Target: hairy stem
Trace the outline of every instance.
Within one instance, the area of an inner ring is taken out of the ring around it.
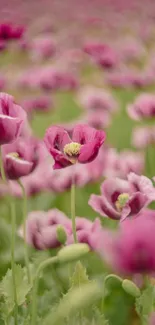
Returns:
[[[18,313],[17,294],[16,290],[16,286],[15,269],[15,245],[16,227],[16,216],[15,207],[15,203],[12,197],[11,197],[9,201],[10,205],[11,217],[11,226],[12,230],[11,239],[11,259],[12,275],[13,287],[14,301],[15,305],[14,310],[14,315],[15,325],[18,325],[18,319],[17,321]],[[0,145],[0,164],[1,178],[6,185],[7,181],[4,168],[2,153],[2,148]]]
[[[76,221],[75,208],[75,184],[73,179],[71,189],[71,212],[72,226],[72,230],[74,239],[74,243],[77,243],[76,225]]]
[[[31,325],[36,325],[37,323],[37,297],[38,285],[40,273],[45,269],[48,265],[57,263],[58,262],[58,258],[56,257],[51,257],[41,263],[38,268],[36,272],[36,273],[33,285],[32,299],[32,303],[31,320]]]
[[[27,276],[29,284],[31,283],[31,277],[29,263],[29,258],[28,247],[26,241],[26,226],[27,210],[27,199],[26,192],[24,186],[20,180],[18,180],[18,183],[21,188],[23,197],[23,229],[24,245],[24,255],[26,268],[27,274]]]

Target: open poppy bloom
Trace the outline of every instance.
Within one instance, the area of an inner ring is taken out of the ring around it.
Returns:
[[[13,96],[9,95],[6,93],[0,93],[0,145],[7,144],[12,142],[16,140],[19,135],[20,135],[23,122],[27,121],[26,120],[26,114],[25,112],[19,105],[15,104]]]
[[[49,152],[55,160],[54,169],[58,169],[63,168],[69,166],[78,162],[81,163],[88,163],[92,161],[97,157],[99,150],[105,139],[105,131],[99,131],[85,124],[76,125],[71,133],[71,138],[67,131],[63,127],[57,126],[53,126],[47,129],[44,140],[46,146]]]
[[[110,218],[118,220],[120,219],[123,220],[129,217],[137,215],[141,210],[147,206],[153,201],[155,200],[155,190],[151,181],[147,177],[143,176],[136,175],[135,173],[130,173],[127,178],[127,180],[123,180],[119,178],[110,178],[104,181],[101,186],[101,196],[92,194],[89,201],[89,205],[97,212],[103,216],[107,216]]]

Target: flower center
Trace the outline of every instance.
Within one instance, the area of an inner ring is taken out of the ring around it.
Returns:
[[[13,153],[9,153],[9,156],[16,158],[19,158],[19,154],[16,152],[11,152]]]
[[[121,212],[124,207],[126,204],[129,198],[129,194],[127,193],[123,193],[119,195],[116,202],[115,203],[116,209],[119,211],[117,212]]]
[[[72,157],[73,157],[73,158],[78,156],[80,152],[81,146],[81,144],[80,143],[72,142],[70,143],[65,145],[64,148],[64,152],[67,156]]]

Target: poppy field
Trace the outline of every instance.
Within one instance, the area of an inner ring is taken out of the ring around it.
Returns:
[[[155,130],[155,32],[154,28],[155,4],[152,0],[133,0],[129,2],[121,0],[81,0],[77,2],[73,0],[36,0],[28,1],[16,0],[9,3],[0,1],[0,325],[151,325],[155,325]]]

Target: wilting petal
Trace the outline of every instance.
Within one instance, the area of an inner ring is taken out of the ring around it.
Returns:
[[[5,115],[0,115],[0,145],[6,144],[14,141],[18,136],[20,134],[23,122],[24,121],[18,118],[13,118],[9,116]]]
[[[89,200],[88,204],[97,212],[101,215],[105,217],[106,216],[107,216],[113,219],[120,219],[120,214],[109,202],[106,198],[105,196],[100,196],[92,194]]]
[[[15,179],[19,179],[19,178],[27,175],[31,172],[33,167],[33,163],[31,162],[26,161],[15,157],[10,155],[6,155],[5,160],[5,170],[8,177],[8,178],[13,180]]]

